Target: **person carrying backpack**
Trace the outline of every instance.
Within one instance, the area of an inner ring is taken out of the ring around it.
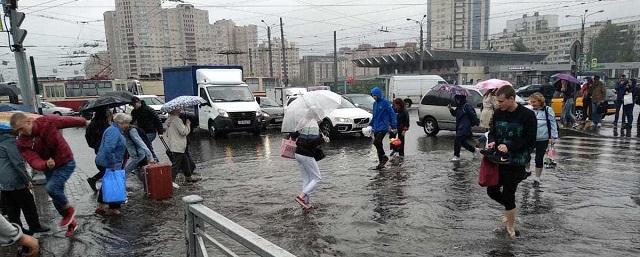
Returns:
[[[452,116],[456,117],[456,134],[454,146],[454,156],[450,161],[456,162],[460,160],[460,153],[461,147],[463,147],[472,153],[476,158],[478,151],[466,141],[472,136],[472,127],[480,125],[480,122],[473,106],[467,102],[465,95],[454,95],[454,101],[456,105],[456,109],[453,109],[450,104],[448,107]]]
[[[544,166],[544,157],[548,147],[553,144],[559,138],[557,123],[553,109],[545,104],[543,94],[535,93],[529,97],[529,102],[532,107],[537,119],[537,130],[535,148],[535,173],[533,185],[535,187],[539,187],[541,174]],[[529,170],[527,166],[527,170]]]

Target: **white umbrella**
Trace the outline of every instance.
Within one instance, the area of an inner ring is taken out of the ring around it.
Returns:
[[[166,103],[162,105],[161,110],[163,112],[167,112],[167,113],[179,108],[183,108],[200,105],[201,104],[206,102],[204,99],[198,96],[179,96]]]
[[[320,90],[306,93],[289,104],[285,112],[281,132],[294,132],[298,131],[309,124],[311,121],[316,123],[324,119],[329,114],[338,108],[342,102],[342,96],[327,90]]]

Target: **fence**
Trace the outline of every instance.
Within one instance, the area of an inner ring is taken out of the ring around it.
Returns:
[[[185,230],[188,247],[187,257],[209,257],[205,243],[206,242],[211,244],[227,256],[239,256],[221,243],[205,232],[205,225],[209,225],[208,227],[214,228],[258,255],[264,257],[294,257],[296,256],[265,239],[203,205],[202,206],[203,198],[197,195],[183,196],[183,201],[185,204],[185,220],[186,228]]]

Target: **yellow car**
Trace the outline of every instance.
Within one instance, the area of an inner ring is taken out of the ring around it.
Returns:
[[[585,120],[585,115],[583,105],[583,97],[577,97],[575,107],[575,116],[576,120]],[[560,117],[564,105],[563,98],[553,98],[552,101],[551,106],[556,116],[556,117]],[[607,102],[608,106],[606,111],[605,116],[612,115],[616,113],[615,101],[610,99],[609,94],[607,94]]]

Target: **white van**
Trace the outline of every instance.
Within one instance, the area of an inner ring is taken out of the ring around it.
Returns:
[[[235,69],[198,69],[196,72],[196,77],[198,88],[198,95],[207,101],[201,105],[198,112],[199,124],[199,128],[208,130],[210,136],[224,135],[230,132],[236,132],[240,131],[249,132],[256,134],[260,134],[262,126],[262,118],[263,114],[258,103],[256,101],[247,84],[242,81],[242,71]]]
[[[388,83],[388,96],[390,100],[397,98],[403,99],[408,107],[415,103],[419,103],[425,94],[436,85],[441,84],[448,84],[443,78],[437,75],[417,75],[413,76],[390,76]]]

